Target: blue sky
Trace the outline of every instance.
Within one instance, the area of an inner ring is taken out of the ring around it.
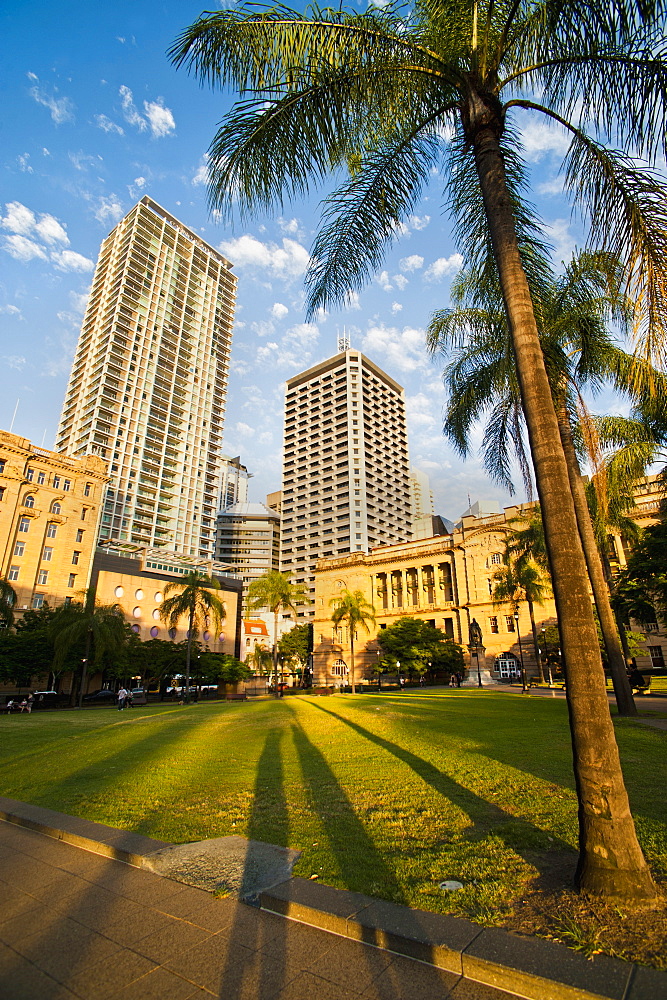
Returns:
[[[316,224],[318,198],[230,227],[217,226],[207,213],[204,177],[205,153],[217,123],[232,104],[233,96],[202,90],[185,72],[173,69],[165,54],[176,35],[205,9],[190,0],[155,2],[119,0],[112,4],[84,3],[79,0],[11,0],[0,17],[4,51],[0,85],[0,427],[8,429],[19,398],[13,431],[52,448],[92,271],[102,238],[144,193],[151,196],[235,262],[239,291],[225,433],[225,451],[242,459],[256,476],[250,485],[253,501],[280,487],[283,380],[335,352],[337,332],[346,327],[352,342],[406,388],[411,461],[430,475],[438,512],[455,519],[467,506],[468,498],[509,503],[509,497],[487,479],[477,456],[463,464],[441,436],[441,417],[444,401],[439,369],[424,354],[424,328],[432,311],[448,305],[450,282],[460,263],[442,198],[442,178],[434,176],[423,200],[388,255],[386,265],[348,309],[304,323],[303,277]],[[523,138],[537,202],[559,261],[583,242],[562,195],[557,166],[567,141],[559,130],[525,117]]]

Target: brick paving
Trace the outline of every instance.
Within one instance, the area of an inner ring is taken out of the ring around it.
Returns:
[[[512,1000],[514,996],[415,961],[251,907],[234,900],[217,900],[206,892],[106,858],[0,820],[0,997],[4,1000],[180,1000],[217,997],[221,1000],[488,1000]]]

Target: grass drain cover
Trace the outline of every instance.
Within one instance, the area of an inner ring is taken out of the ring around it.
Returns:
[[[455,891],[463,888],[463,884],[457,881],[452,880],[448,880],[439,883],[439,888],[444,891]]]

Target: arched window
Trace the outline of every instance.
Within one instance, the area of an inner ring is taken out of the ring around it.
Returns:
[[[58,501],[54,501],[51,506],[51,512],[59,515],[61,512],[61,505]]]
[[[34,496],[32,495],[25,496],[23,505],[29,508],[33,508],[35,503]]]

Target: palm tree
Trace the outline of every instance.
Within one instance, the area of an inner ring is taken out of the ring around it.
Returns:
[[[300,195],[327,175],[347,171],[347,179],[325,202],[323,225],[315,241],[309,275],[309,311],[348,299],[380,264],[386,245],[396,238],[432,173],[447,167],[447,194],[465,259],[498,274],[513,345],[518,380],[542,510],[566,665],[576,784],[580,801],[578,885],[592,892],[634,902],[655,900],[657,891],[637,841],[611,721],[582,548],[528,281],[538,277],[546,256],[541,226],[525,196],[525,172],[515,120],[528,112],[564,127],[571,140],[565,159],[564,185],[590,220],[591,243],[621,258],[640,314],[638,328],[647,351],[661,346],[663,305],[667,286],[667,197],[658,177],[634,163],[637,155],[655,162],[664,153],[667,97],[667,63],[662,53],[663,6],[631,0],[515,0],[510,3],[419,0],[412,6],[369,7],[365,13],[313,7],[303,12],[250,4],[204,15],[178,38],[171,52],[174,61],[214,87],[234,86],[245,99],[223,121],[209,149],[209,201],[222,214],[281,204],[284,196]]]
[[[272,653],[267,647],[262,644],[257,643],[254,648],[250,658],[253,665],[260,674],[268,674],[272,665]]]
[[[225,617],[225,606],[215,591],[220,591],[220,583],[215,577],[207,575],[196,570],[191,570],[182,579],[171,581],[164,587],[165,599],[160,608],[160,617],[169,629],[175,629],[183,618],[187,618],[188,622],[186,656],[186,691],[184,700],[187,704],[190,700],[190,678],[192,641],[208,625],[217,633],[221,623]],[[169,598],[165,596],[175,591],[179,591]]]
[[[96,600],[94,588],[81,592],[81,602],[73,602],[58,609],[49,626],[49,636],[54,646],[53,672],[58,673],[63,669],[67,656],[72,648],[83,643],[84,647],[78,695],[78,708],[82,706],[89,663],[100,666],[106,657],[117,657],[122,651],[126,642],[126,624],[123,610],[117,603],[103,604]],[[75,704],[76,698],[75,678],[72,684],[70,704]]]
[[[494,572],[492,583],[492,596],[495,603],[510,603],[517,612],[520,601],[525,601],[528,607],[532,633],[535,659],[539,669],[540,678],[543,683],[544,678],[537,634],[534,610],[535,603],[542,604],[551,589],[537,564],[533,560],[513,558],[506,551],[504,555],[504,564]],[[524,691],[526,687],[525,670],[522,664],[522,676]],[[517,631],[520,626],[517,621]]]
[[[617,347],[606,328],[614,321],[623,330],[629,322],[629,303],[619,291],[620,266],[608,253],[578,253],[557,279],[544,268],[532,288],[541,337],[578,526],[620,715],[637,715],[628,680],[623,646],[624,634],[617,627],[603,566],[604,552],[598,548],[581,473],[573,426],[576,422],[576,436],[582,450],[599,466],[600,452],[592,420],[580,394],[583,386],[597,390],[606,382],[635,399],[649,376],[660,379],[660,374]],[[456,347],[456,354],[445,370],[444,379],[451,395],[443,428],[461,454],[468,454],[471,425],[485,412],[490,412],[483,443],[485,465],[491,476],[513,491],[510,475],[511,451],[515,453],[529,492],[530,469],[523,441],[523,421],[513,350],[498,282],[493,275],[469,272],[461,274],[452,289],[456,308],[438,311],[429,324],[428,340],[431,353]],[[594,479],[602,511],[607,503],[607,478],[599,472]]]
[[[305,592],[303,587],[291,583],[288,577],[276,570],[272,570],[252,582],[248,589],[248,606],[250,610],[268,609],[273,613],[274,619],[273,652],[273,664],[275,691],[275,696],[280,697],[278,675],[278,614],[281,609],[292,614],[297,617],[296,604],[304,602]]]
[[[349,629],[350,643],[351,685],[353,695],[356,693],[354,645],[357,629],[361,625],[369,632],[368,622],[375,624],[375,608],[365,598],[360,590],[353,591],[343,590],[340,595],[332,599],[329,604],[334,607],[331,619],[337,629],[344,622]]]
[[[0,621],[4,623],[4,627],[10,628],[13,623],[14,619],[13,609],[16,603],[17,596],[15,591],[9,582],[5,578],[0,578]]]

